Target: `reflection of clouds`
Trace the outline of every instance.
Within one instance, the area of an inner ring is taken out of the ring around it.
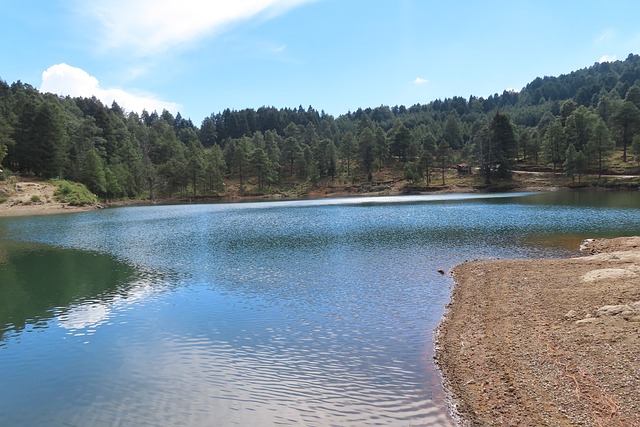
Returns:
[[[77,329],[82,329],[90,327],[94,327],[105,322],[108,318],[111,310],[108,304],[105,304],[97,302],[89,302],[73,306],[72,306],[65,312],[57,316],[58,323],[61,328],[74,330]]]
[[[157,330],[150,333],[155,339],[150,342],[135,342],[119,348],[120,374],[127,381],[113,386],[117,393],[117,399],[100,400],[83,409],[78,418],[91,425],[100,423],[96,415],[108,413],[112,420],[125,420],[132,425],[296,425],[323,426],[327,425],[358,426],[370,424],[409,425],[452,426],[443,410],[444,402],[433,402],[431,394],[423,392],[423,385],[415,379],[415,372],[393,357],[383,354],[384,348],[371,345],[365,359],[340,346],[341,353],[315,341],[290,337],[288,330],[267,328],[264,332],[268,339],[264,342],[253,341],[257,336],[241,330],[236,338],[173,335]],[[339,330],[325,330],[329,335],[345,333]],[[397,376],[401,380],[393,381],[391,376]]]
[[[104,300],[91,300],[72,305],[55,316],[59,326],[65,329],[74,330],[90,328],[94,328],[103,324],[111,318],[113,312],[118,312],[125,309],[138,302],[143,301],[149,297],[159,292],[161,288],[154,286],[146,280],[141,280],[130,285],[125,294],[116,294],[110,295]]]

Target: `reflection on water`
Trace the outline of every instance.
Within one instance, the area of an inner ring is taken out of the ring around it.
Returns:
[[[0,317],[0,337],[4,332],[4,328],[19,332],[28,324],[42,325],[54,315],[55,310],[64,310],[82,303],[87,299],[95,299],[100,300],[131,280],[134,274],[133,269],[125,264],[119,263],[109,256],[79,250],[54,248],[43,244],[29,244],[0,241]]]
[[[571,196],[518,194],[495,197],[462,195],[320,200],[224,205],[133,207],[73,215],[1,220],[0,229],[5,241],[0,244],[0,327],[5,324],[0,342],[0,363],[4,373],[0,393],[0,425],[355,425],[450,425],[433,358],[432,332],[442,316],[452,283],[438,272],[470,258],[493,257],[561,256],[576,253],[577,242],[585,237],[638,233],[640,213],[637,194],[621,201],[576,200]]]

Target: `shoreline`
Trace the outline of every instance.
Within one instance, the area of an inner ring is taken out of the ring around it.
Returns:
[[[435,333],[435,358],[448,399],[450,412],[460,426],[625,426],[640,425],[640,349],[637,341],[640,334],[640,237],[590,240],[585,245],[586,256],[564,259],[488,260],[466,262],[452,269],[455,286],[442,321]]]
[[[298,192],[289,190],[271,194],[244,194],[235,186],[229,186],[228,193],[218,196],[195,197],[189,196],[168,197],[157,199],[136,199],[105,201],[83,206],[73,206],[57,201],[54,195],[56,188],[50,181],[22,179],[0,182],[0,209],[0,217],[13,217],[84,212],[105,208],[125,206],[231,203],[290,200],[306,200],[334,198],[402,196],[407,195],[466,194],[472,193],[485,194],[504,194],[520,192],[551,192],[561,190],[580,191],[584,190],[597,191],[639,191],[640,187],[621,181],[611,186],[574,186],[558,183],[540,182],[535,178],[542,173],[534,172],[513,171],[515,176],[520,176],[517,180],[489,185],[481,184],[475,181],[461,182],[451,182],[446,185],[435,185],[428,187],[410,183],[402,179],[393,179],[372,184],[322,185]]]
[[[338,198],[381,197],[413,195],[456,194],[468,194],[472,193],[485,194],[504,194],[520,192],[538,192],[557,191],[565,187],[516,186],[506,191],[488,191],[470,186],[456,186],[434,187],[427,191],[405,191],[397,187],[376,191],[363,191],[359,188],[355,187],[344,188],[320,187],[303,194],[294,194],[282,193],[263,195],[229,195],[214,197],[193,198],[188,196],[157,199],[141,199],[121,200],[101,202],[93,205],[73,206],[55,201],[53,196],[54,186],[45,182],[23,182],[20,192],[15,192],[5,201],[0,204],[0,218],[7,217],[37,216],[42,215],[87,212],[107,208],[113,208],[127,206],[138,206],[237,203],[325,199]],[[37,202],[31,201],[34,196],[38,198]]]

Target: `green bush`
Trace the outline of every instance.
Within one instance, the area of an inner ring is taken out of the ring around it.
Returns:
[[[35,203],[39,203],[41,200],[40,196],[38,195],[32,195],[31,198],[31,202]]]
[[[72,206],[83,206],[97,203],[97,197],[88,190],[83,184],[75,183],[64,180],[56,180],[52,183],[58,187],[54,194],[55,199],[62,203],[66,203]]]

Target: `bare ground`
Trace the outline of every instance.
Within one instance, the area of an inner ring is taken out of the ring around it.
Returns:
[[[0,182],[0,191],[6,198],[5,202],[0,203],[0,217],[15,216],[26,216],[48,214],[55,214],[77,212],[91,210],[96,208],[96,206],[85,206],[81,207],[73,206],[57,201],[53,195],[56,189],[54,185],[45,181],[21,181],[19,182]]]
[[[640,426],[640,237],[590,241],[583,250],[592,255],[569,259],[527,260],[496,260],[467,262],[454,269],[455,289],[444,321],[438,331],[436,358],[445,380],[445,386],[451,397],[452,411],[462,426]]]

